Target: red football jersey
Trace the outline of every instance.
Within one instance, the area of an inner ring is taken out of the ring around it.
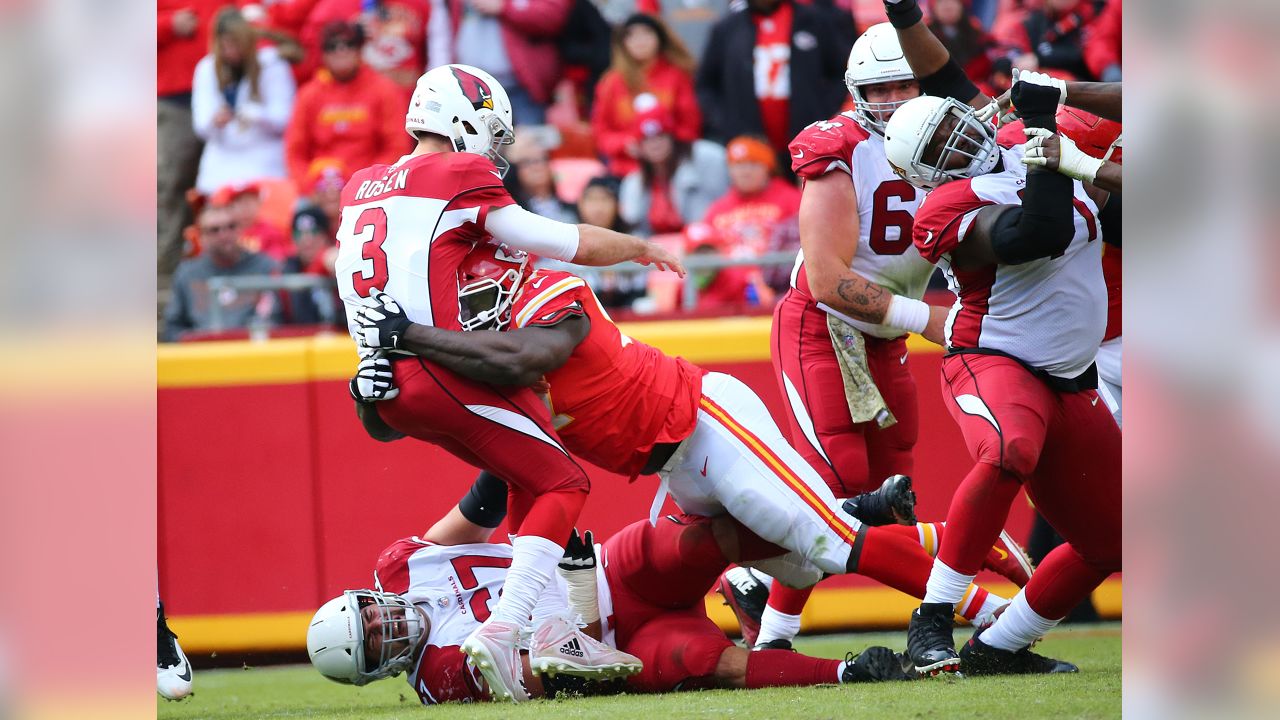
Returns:
[[[563,366],[547,375],[552,421],[563,443],[573,454],[613,472],[635,477],[644,465],[654,444],[679,442],[691,434],[696,423],[703,370],[682,358],[667,356],[659,350],[621,334],[583,279],[560,271],[537,270],[523,285],[512,306],[512,327],[551,326],[573,315],[585,315],[590,321],[590,331]]]

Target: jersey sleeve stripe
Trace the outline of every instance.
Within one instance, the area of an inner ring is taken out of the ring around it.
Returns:
[[[576,277],[566,277],[548,287],[537,295],[516,315],[514,323],[515,327],[523,327],[531,319],[551,300],[558,296],[575,288],[585,286],[584,282]]]

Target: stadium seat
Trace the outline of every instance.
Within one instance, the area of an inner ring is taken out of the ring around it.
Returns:
[[[551,169],[556,181],[557,194],[562,201],[572,204],[576,203],[588,181],[595,177],[605,174],[605,166],[597,160],[589,158],[555,158],[550,161]]]
[[[259,217],[287,234],[291,233],[294,210],[298,195],[291,181],[287,179],[265,179],[258,182],[260,190],[261,204]]]

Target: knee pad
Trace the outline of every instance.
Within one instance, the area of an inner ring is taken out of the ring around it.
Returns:
[[[1002,452],[999,461],[1001,469],[1012,473],[1020,478],[1024,478],[1032,473],[1038,464],[1039,458],[1042,448],[1041,443],[1020,435],[1005,437],[1002,441]]]

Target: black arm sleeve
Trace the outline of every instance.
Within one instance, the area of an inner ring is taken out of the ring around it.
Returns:
[[[506,516],[507,506],[508,486],[504,481],[487,471],[482,470],[470,489],[459,502],[458,506],[461,513],[469,521],[484,528],[496,528]]]
[[[932,74],[918,78],[920,89],[923,94],[941,97],[951,97],[963,103],[967,103],[981,92],[967,75],[954,58],[949,58],[946,64]]]
[[[1103,241],[1117,247],[1122,247],[1122,212],[1121,195],[1113,192],[1109,196],[1105,205],[1098,215],[1102,231]]]
[[[1054,171],[1029,171],[1022,206],[1008,210],[995,221],[991,237],[992,250],[1002,264],[1016,265],[1043,258],[1053,257],[1065,251],[1074,236],[1073,180]]]

